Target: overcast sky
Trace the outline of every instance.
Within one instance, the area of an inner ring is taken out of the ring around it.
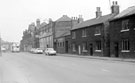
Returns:
[[[74,16],[77,17],[81,14],[82,15],[83,15],[84,20],[95,18],[95,15],[96,7],[101,7],[101,10],[103,15],[108,14],[110,13],[110,9],[109,0],[4,0],[0,0],[0,32],[3,40],[13,42],[18,42],[22,39],[23,31],[28,28],[28,25],[33,22],[35,22],[37,18],[41,19],[41,22],[43,22],[43,20],[47,20],[48,18],[52,18],[53,21],[57,20],[59,18],[63,15],[67,15],[70,17]],[[118,3],[120,6],[120,11],[121,11],[131,6],[135,6],[135,0],[116,0],[114,1],[118,1]],[[113,0],[110,0],[112,2]]]

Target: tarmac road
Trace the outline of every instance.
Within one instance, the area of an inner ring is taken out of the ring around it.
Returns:
[[[135,83],[135,63],[117,62],[102,60],[79,58],[68,57],[56,56],[46,56],[43,54],[39,54],[21,53],[3,53],[3,55],[4,56],[0,57],[0,62],[3,64],[0,64],[0,75],[0,79],[2,83]]]

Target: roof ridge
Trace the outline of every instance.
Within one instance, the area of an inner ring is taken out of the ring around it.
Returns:
[[[115,15],[111,13],[111,14],[104,15],[98,18],[93,18],[85,21],[74,26],[72,29],[73,30],[85,27],[90,26],[97,24],[103,23],[104,21],[108,20],[114,16]]]
[[[63,15],[63,16],[56,20],[57,21],[71,21],[72,19],[66,15]]]

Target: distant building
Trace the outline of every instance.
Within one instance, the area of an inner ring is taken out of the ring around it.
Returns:
[[[41,24],[40,33],[39,39],[40,43],[40,49],[41,47],[44,51],[45,48],[53,48],[53,33],[54,25],[55,23],[50,19],[49,18],[49,23],[48,24],[44,23]]]
[[[59,53],[65,53],[66,52],[67,53],[68,52],[68,48],[67,45],[70,45],[70,42],[66,41],[65,37],[67,33],[70,35],[70,31],[74,25],[75,25],[83,21],[83,19],[81,15],[80,14],[79,18],[75,17],[71,18],[66,15],[63,15],[62,17],[55,21],[55,26],[54,30],[55,28],[54,35],[54,46],[55,50]]]
[[[27,29],[23,32],[23,36],[21,41],[19,42],[21,43],[20,46],[20,50],[23,51],[30,51],[32,47],[33,48],[39,48],[39,36],[40,28],[41,24],[40,26],[40,21],[38,18],[36,21],[36,26],[35,23],[31,23],[28,27],[28,29]]]
[[[65,43],[65,40],[62,38],[60,38],[64,36],[62,35],[68,32],[70,32],[70,31],[73,26],[74,25],[78,23],[83,21],[84,20],[80,17],[82,17],[81,15],[79,16],[80,18],[75,17],[71,18],[70,19],[67,15],[63,15],[63,16],[56,20],[57,21],[52,21],[52,19],[49,19],[49,23],[48,24],[43,22],[42,24],[41,22],[40,31],[40,35],[39,39],[40,43],[40,48],[44,49],[47,48],[54,48],[57,52],[61,53],[65,53],[65,45],[64,47]]]
[[[12,43],[10,42],[8,42],[1,40],[1,50],[5,49],[3,50],[6,51],[11,51],[11,47]]]

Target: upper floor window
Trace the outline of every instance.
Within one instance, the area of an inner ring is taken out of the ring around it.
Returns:
[[[122,28],[121,32],[128,31],[129,31],[129,20],[123,20],[122,23]]]
[[[97,35],[101,35],[101,28],[100,27],[96,27],[95,30],[95,37]]]
[[[76,33],[74,32],[72,32],[72,39],[75,39],[76,37]]]
[[[52,32],[52,28],[49,28],[49,32]]]
[[[50,31],[47,29],[44,31],[47,33]]]
[[[130,46],[129,39],[123,39],[122,42],[122,52],[129,52],[130,48]]]
[[[83,29],[82,32],[82,37],[86,37],[86,29]]]

